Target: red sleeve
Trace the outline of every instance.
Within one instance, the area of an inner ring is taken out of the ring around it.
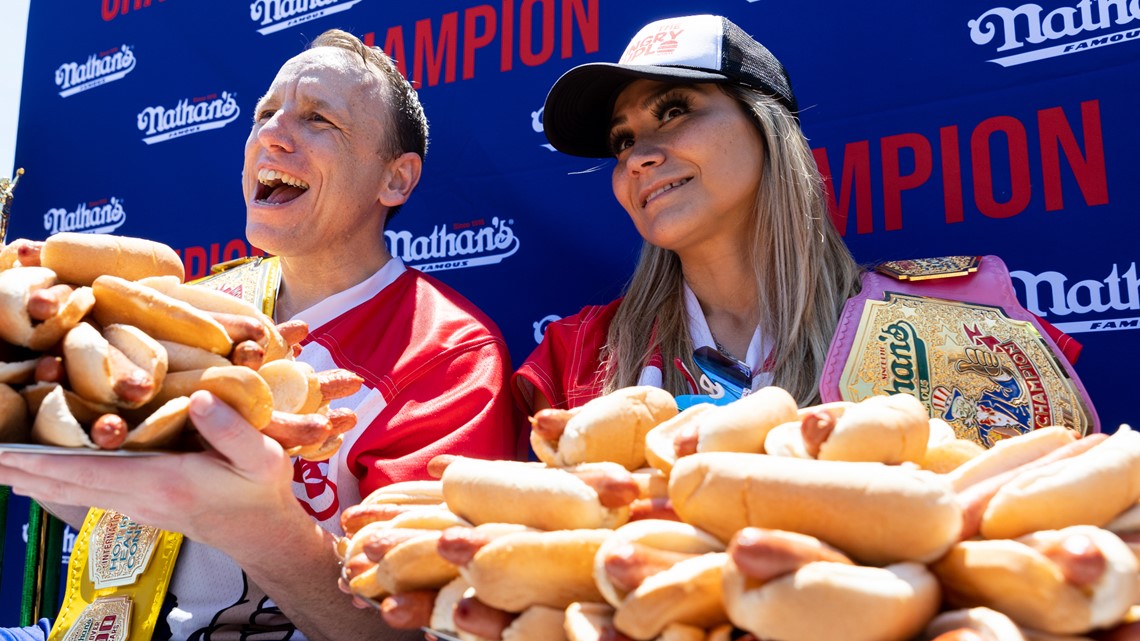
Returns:
[[[366,496],[377,488],[396,482],[427,479],[426,466],[438,454],[454,454],[486,459],[511,459],[517,456],[517,420],[506,385],[510,368],[507,349],[500,339],[488,338],[480,342],[450,349],[432,358],[401,382],[400,387],[354,445],[348,463],[354,475],[360,479],[360,495]]]
[[[549,324],[541,342],[514,375],[512,389],[518,409],[528,414],[533,406],[534,391],[540,391],[555,408],[568,409],[577,407],[600,395],[602,388],[601,352],[607,337],[609,326],[618,308],[619,300],[604,306],[591,306],[574,315]]]

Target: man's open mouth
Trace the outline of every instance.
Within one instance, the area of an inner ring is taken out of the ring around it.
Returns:
[[[309,189],[309,185],[301,179],[278,170],[270,169],[261,169],[258,173],[258,186],[253,200],[260,204],[278,205],[292,201]]]

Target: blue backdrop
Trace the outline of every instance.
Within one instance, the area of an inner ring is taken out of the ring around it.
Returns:
[[[517,364],[533,349],[544,322],[614,298],[630,272],[639,246],[636,232],[609,192],[610,162],[563,157],[544,144],[541,109],[546,91],[561,73],[578,63],[616,60],[634,31],[650,20],[698,11],[725,14],[768,46],[788,66],[802,110],[802,123],[833,191],[833,217],[859,261],[958,254],[999,254],[1011,269],[1023,304],[1085,344],[1077,369],[1107,431],[1138,416],[1129,401],[1140,369],[1140,302],[1135,215],[1140,212],[1139,149],[1140,5],[1134,0],[1044,0],[1018,5],[989,0],[928,3],[741,0],[660,0],[651,5],[607,0],[443,0],[427,3],[356,0],[38,0],[31,6],[16,162],[27,170],[16,194],[10,237],[42,238],[59,230],[102,231],[159,239],[180,250],[192,276],[202,274],[209,264],[251,252],[242,238],[241,152],[256,102],[280,65],[326,28],[343,28],[387,49],[419,89],[433,135],[420,188],[387,233],[394,253],[458,288],[498,321]],[[16,598],[4,582],[0,622],[15,620],[3,610]]]

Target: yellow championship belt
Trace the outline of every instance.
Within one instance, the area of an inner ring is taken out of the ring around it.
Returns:
[[[180,533],[168,532],[134,522],[130,517],[116,512],[92,508],[85,518],[70,557],[64,600],[48,641],[150,641],[170,582],[183,537]],[[272,318],[280,277],[279,261],[275,258],[254,257],[222,265],[219,271],[193,283],[230,294],[253,304]]]

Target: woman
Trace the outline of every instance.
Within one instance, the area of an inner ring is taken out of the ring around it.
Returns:
[[[861,271],[828,218],[820,176],[798,122],[796,101],[784,68],[769,51],[724,17],[693,16],[655,22],[640,30],[618,63],[581,65],[564,75],[549,92],[544,111],[544,128],[553,147],[575,156],[616,158],[612,189],[644,240],[639,263],[623,297],[604,307],[589,307],[548,327],[543,341],[516,374],[516,393],[531,413],[549,405],[568,409],[614,389],[637,384],[659,385],[677,396],[706,392],[720,400],[738,397],[743,389],[775,384],[789,390],[801,405],[819,402],[818,382],[843,302],[858,291]]]
[[[681,409],[697,402],[725,403],[765,385],[783,386],[803,407],[825,400],[902,392],[914,394],[960,435],[985,445],[1048,424],[1066,424],[1081,432],[1100,431],[1097,416],[1071,365],[1080,346],[1020,306],[1004,264],[996,257],[959,256],[891,262],[864,272],[854,261],[826,214],[821,178],[798,122],[796,100],[783,65],[765,48],[725,18],[705,15],[662,20],[646,26],[636,35],[617,64],[597,63],[576,67],[559,79],[547,97],[543,124],[552,146],[570,155],[616,158],[612,189],[644,240],[641,259],[623,297],[603,307],[589,307],[548,327],[543,341],[514,376],[516,400],[530,413],[548,406],[570,409],[618,388],[639,384],[660,386],[675,395]]]

